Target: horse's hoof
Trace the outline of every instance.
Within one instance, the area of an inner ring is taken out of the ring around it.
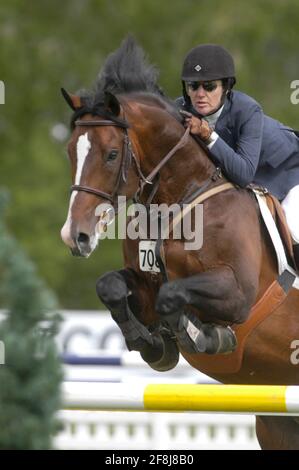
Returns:
[[[152,357],[152,351],[150,355],[143,352],[140,353],[142,357],[148,364],[151,368],[159,372],[164,372],[173,369],[177,364],[179,360],[179,351],[176,343],[173,338],[170,337],[169,334],[163,334],[159,335],[162,341],[161,346],[162,344],[162,351],[160,348],[160,357],[155,359]]]
[[[228,354],[234,351],[237,347],[237,339],[235,334],[233,330],[229,326],[225,327],[220,325],[210,324],[203,324],[202,328],[206,336],[207,341],[207,345],[206,354]]]

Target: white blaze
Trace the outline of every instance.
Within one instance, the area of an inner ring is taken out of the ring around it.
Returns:
[[[75,181],[75,185],[79,185],[80,183],[82,173],[84,166],[85,161],[91,147],[91,144],[88,138],[88,131],[86,133],[80,136],[77,142],[77,164]],[[68,213],[66,221],[61,231],[61,236],[65,243],[70,244],[71,242],[70,229],[72,220],[71,215],[72,206],[74,202],[75,198],[79,191],[73,191],[71,195]]]
[[[86,132],[86,133],[80,136],[77,142],[77,168],[75,182],[76,185],[80,184],[81,176],[85,161],[91,146],[91,144],[88,138],[88,132]]]

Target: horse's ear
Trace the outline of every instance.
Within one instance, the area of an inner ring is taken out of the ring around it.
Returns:
[[[63,88],[61,88],[61,91],[64,98],[70,107],[74,110],[78,109],[78,108],[82,107],[82,104],[80,96],[70,94]]]
[[[104,105],[107,110],[111,112],[114,116],[118,116],[120,113],[120,104],[117,98],[111,93],[107,91],[105,93],[105,98]]]

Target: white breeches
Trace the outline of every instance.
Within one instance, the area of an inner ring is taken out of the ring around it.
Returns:
[[[287,195],[281,203],[282,207],[284,211],[289,229],[294,242],[299,244],[299,185],[296,185],[289,191]]]

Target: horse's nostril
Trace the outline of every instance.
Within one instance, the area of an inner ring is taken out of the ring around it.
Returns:
[[[77,238],[77,242],[80,244],[88,244],[89,242],[89,236],[87,234],[83,233],[79,233],[79,234]]]

